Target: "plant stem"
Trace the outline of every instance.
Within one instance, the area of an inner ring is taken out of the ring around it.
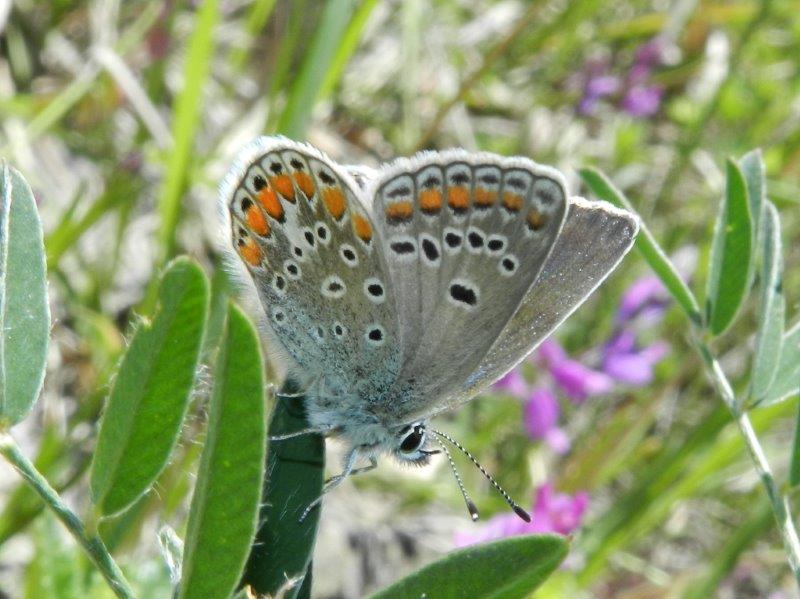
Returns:
[[[38,494],[53,511],[87,553],[117,596],[127,599],[133,599],[135,595],[120,569],[114,561],[99,536],[88,534],[81,520],[62,500],[57,493],[22,452],[14,440],[8,433],[0,432],[0,452]]]
[[[742,403],[737,401],[733,389],[719,363],[706,343],[695,334],[695,344],[707,368],[709,374],[723,401],[729,409],[738,426],[756,469],[766,490],[779,531],[782,537],[789,564],[797,582],[800,587],[800,541],[786,499],[782,496],[764,452],[747,414],[742,408]]]

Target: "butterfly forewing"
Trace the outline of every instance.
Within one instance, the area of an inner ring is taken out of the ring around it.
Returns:
[[[379,242],[368,209],[360,199],[350,175],[312,147],[281,138],[262,138],[244,150],[223,188],[222,197],[230,218],[233,245],[255,282],[271,330],[307,379],[323,377],[325,393],[335,396],[380,396],[399,371],[399,354],[392,348],[398,343],[397,320]]]
[[[491,155],[453,151],[436,154],[423,154],[412,160],[397,161],[374,182],[374,219],[381,232],[389,275],[397,295],[396,302],[401,333],[402,368],[385,408],[396,421],[408,421],[410,414],[422,414],[448,402],[448,396],[462,387],[518,308],[539,273],[554,244],[563,222],[567,203],[563,179],[558,172],[521,158],[506,159]]]

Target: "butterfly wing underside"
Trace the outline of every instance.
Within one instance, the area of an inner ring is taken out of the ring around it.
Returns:
[[[503,158],[493,155],[450,151],[424,154],[388,166],[372,184],[374,221],[380,230],[388,272],[396,298],[402,363],[396,384],[383,406],[390,421],[406,422],[417,415],[426,415],[450,404],[472,372],[476,370],[519,307],[540,272],[558,236],[566,214],[567,203],[564,179],[557,171],[522,158]]]
[[[431,415],[453,408],[471,399],[516,366],[560,325],[571,314],[579,307],[616,267],[632,246],[638,231],[638,219],[632,214],[604,202],[590,202],[578,196],[570,199],[567,217],[553,248],[536,281],[477,368],[456,388],[425,411]]]
[[[281,137],[260,138],[243,150],[221,189],[222,213],[229,227],[229,239],[255,283],[270,332],[290,357],[298,375],[306,379],[324,376],[327,394],[379,395],[396,376],[400,361],[388,340],[398,338],[393,298],[381,273],[385,270],[381,245],[369,213],[350,174],[314,148]]]

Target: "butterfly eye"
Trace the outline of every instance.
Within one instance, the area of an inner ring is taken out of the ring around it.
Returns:
[[[423,445],[426,436],[425,427],[422,425],[415,425],[412,427],[408,427],[409,429],[405,434],[400,446],[400,451],[407,454],[416,452]]]

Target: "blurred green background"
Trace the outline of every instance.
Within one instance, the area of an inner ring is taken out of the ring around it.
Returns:
[[[213,273],[218,296],[231,289],[220,263],[216,188],[239,146],[262,133],[279,133],[311,142],[340,162],[372,165],[425,148],[460,147],[523,155],[565,170],[574,193],[582,193],[576,171],[587,164],[602,168],[625,192],[697,290],[702,288],[713,225],[724,182],[724,159],[762,147],[771,197],[782,217],[788,323],[796,323],[800,293],[800,2],[697,1],[599,2],[304,0],[157,2],[0,0],[0,155],[26,175],[44,218],[54,332],[43,399],[16,436],[51,482],[81,511],[86,505],[86,477],[97,417],[126,337],[152,301],[152,278],[170,256],[188,252]],[[637,329],[641,344],[670,344],[647,384],[623,385],[579,403],[559,395],[558,427],[570,444],[567,451],[530,435],[523,394],[500,390],[440,419],[440,425],[466,445],[526,508],[545,483],[560,493],[589,499],[574,528],[572,551],[561,571],[538,594],[543,597],[797,596],[766,499],[735,430],[688,344],[685,320],[675,309]],[[423,470],[402,470],[385,460],[377,471],[346,484],[326,499],[314,563],[315,597],[357,597],[381,587],[453,548],[458,541],[493,524],[470,524],[445,461]],[[0,592],[10,597],[81,597],[90,566],[8,468],[0,466]],[[208,381],[200,388],[178,453],[152,493],[101,532],[142,596],[168,596],[169,582],[156,537],[163,523],[182,532],[199,449],[193,435],[204,418]],[[634,252],[608,281],[555,335],[570,356],[594,367],[615,327],[615,315],[624,292],[648,270]],[[751,415],[779,480],[785,480],[797,398]],[[749,303],[731,330],[715,347],[731,379],[745,386],[754,319]],[[467,485],[487,520],[506,508],[479,474],[459,461]],[[521,371],[530,386],[552,383],[536,360]],[[342,448],[332,442],[330,463],[334,469]],[[98,597],[109,593],[98,579],[91,591]],[[259,308],[245,302],[255,319]]]

